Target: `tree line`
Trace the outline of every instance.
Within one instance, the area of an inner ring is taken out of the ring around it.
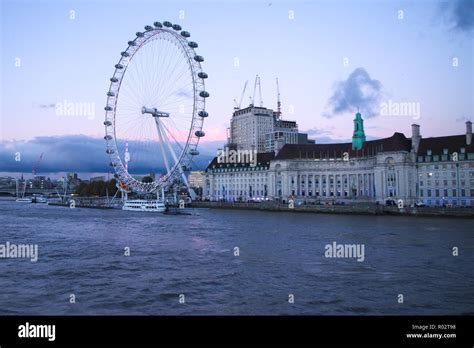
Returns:
[[[118,190],[116,186],[117,180],[114,178],[109,181],[103,181],[81,182],[76,189],[74,193],[82,197],[101,196],[113,196],[116,192]],[[141,181],[147,183],[153,182],[153,178],[149,176],[145,176]]]
[[[109,181],[102,181],[82,182],[76,187],[75,194],[76,194],[82,197],[101,196],[105,196],[107,195],[112,196],[116,193],[117,189],[116,184],[117,183],[116,179],[112,179]]]

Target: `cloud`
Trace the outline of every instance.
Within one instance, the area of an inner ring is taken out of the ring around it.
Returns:
[[[443,14],[446,21],[451,25],[454,30],[464,32],[470,32],[474,27],[474,0],[452,0],[441,3],[440,8]]]
[[[37,168],[38,173],[72,172],[85,173],[105,173],[111,170],[109,157],[105,152],[105,141],[101,138],[96,138],[83,135],[72,135],[68,136],[57,136],[37,137],[30,140],[16,140],[0,142],[0,172],[16,172],[31,173],[33,165],[37,162],[42,152],[43,157]],[[148,142],[128,141],[132,159],[130,166],[137,175],[151,172],[160,172],[165,167],[163,161],[158,159],[155,144]],[[204,154],[193,158],[192,170],[196,170],[205,168],[212,156],[207,154],[204,145],[198,149]],[[15,155],[18,151],[21,157],[20,161],[15,161]],[[124,148],[124,143],[118,143],[119,148]]]
[[[337,82],[334,87],[334,92],[328,101],[328,105],[329,111],[324,113],[323,116],[330,118],[336,115],[346,113],[353,113],[359,108],[361,113],[367,117],[373,117],[377,115],[377,111],[382,92],[382,85],[380,81],[371,78],[368,73],[364,68],[356,68],[345,81]]]

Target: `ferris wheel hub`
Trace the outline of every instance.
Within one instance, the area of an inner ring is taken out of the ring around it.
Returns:
[[[150,114],[154,117],[169,117],[170,115],[169,113],[157,110],[156,108],[150,108],[143,106],[141,110],[142,114],[146,114],[144,113]]]

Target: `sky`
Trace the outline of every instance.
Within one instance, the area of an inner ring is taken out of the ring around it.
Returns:
[[[465,121],[474,119],[474,0],[430,1],[388,1],[376,0],[328,1],[175,1],[87,0],[83,1],[41,0],[1,0],[0,121],[0,172],[31,171],[32,163],[44,152],[41,171],[54,172],[73,170],[88,172],[102,172],[108,165],[103,137],[104,108],[110,79],[121,52],[145,25],[168,20],[182,26],[199,45],[197,52],[205,58],[203,68],[210,75],[205,85],[211,96],[205,105],[209,115],[204,124],[205,137],[200,145],[205,161],[224,143],[235,100],[239,101],[245,81],[249,81],[243,104],[248,105],[256,73],[261,79],[263,106],[276,109],[277,97],[275,78],[279,78],[283,118],[298,121],[300,131],[306,132],[319,143],[347,141],[352,137],[354,115],[358,107],[365,120],[366,135],[370,138],[388,137],[399,131],[410,137],[412,123],[420,124],[423,137],[465,133]],[[58,104],[83,103],[93,107],[88,115],[57,115]],[[14,161],[15,152],[22,152],[23,161]],[[399,112],[407,104],[410,108]]]

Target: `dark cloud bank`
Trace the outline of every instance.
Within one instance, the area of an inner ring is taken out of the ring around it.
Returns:
[[[43,158],[38,168],[38,172],[50,173],[59,172],[77,172],[81,173],[104,172],[110,171],[109,159],[105,152],[105,143],[104,139],[80,135],[56,136],[38,137],[25,141],[8,141],[0,142],[0,172],[31,172],[33,164],[37,161],[41,153],[44,153]],[[134,173],[146,173],[159,170],[165,166],[161,163],[153,166],[148,163],[153,163],[155,158],[150,149],[139,142],[129,141],[130,148],[141,149],[140,164],[134,166]],[[202,155],[193,158],[193,170],[204,169],[212,157],[215,144],[209,143],[204,143],[198,147]],[[21,161],[15,161],[15,152],[21,153]]]

